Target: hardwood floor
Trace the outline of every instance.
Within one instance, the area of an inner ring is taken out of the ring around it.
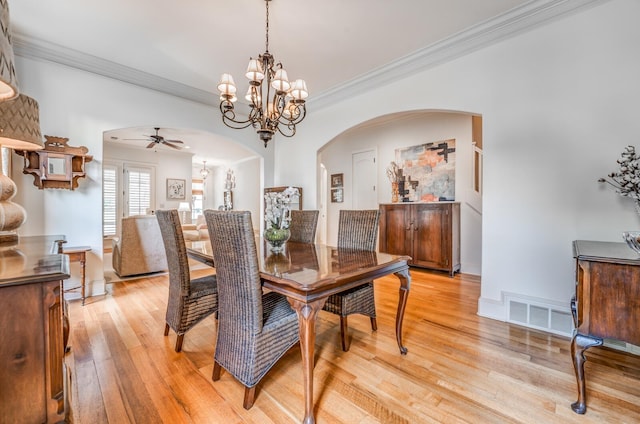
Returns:
[[[346,354],[340,350],[339,317],[321,312],[317,329],[315,379],[316,421],[324,423],[640,423],[640,357],[605,348],[592,348],[586,353],[587,413],[581,416],[572,412],[569,405],[577,399],[577,389],[570,357],[568,339],[480,317],[476,314],[480,285],[476,276],[437,274],[412,268],[412,283],[404,323],[404,341],[410,352],[400,356],[393,331],[399,284],[394,276],[375,280],[378,331],[372,334],[368,317],[350,316],[351,349]],[[211,317],[186,334],[182,353],[174,352],[175,334],[163,337],[168,282],[167,275],[111,284],[108,296],[89,298],[84,308],[78,301],[70,302],[71,350],[67,357],[72,377],[72,412],[75,423],[299,423],[303,415],[303,395],[300,350],[298,346],[291,349],[259,383],[255,405],[250,411],[242,409],[243,386],[224,371],[219,382],[211,382],[216,323]]]

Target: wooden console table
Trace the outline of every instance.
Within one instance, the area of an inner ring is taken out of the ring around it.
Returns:
[[[578,240],[573,242],[574,257],[576,258],[576,292],[571,302],[571,306],[575,329],[571,344],[571,354],[578,387],[578,400],[571,405],[574,412],[581,414],[586,412],[584,364],[585,360],[584,353],[590,347],[602,345],[604,339],[614,339],[640,346],[640,327],[635,325],[640,315],[640,255],[623,243],[588,241]]]
[[[51,243],[60,237],[37,236],[33,237],[20,237],[18,245],[0,247],[0,341],[0,381],[2,385],[0,392],[0,423],[51,423],[66,422],[69,416],[68,394],[70,390],[70,384],[64,361],[65,348],[63,323],[64,305],[62,298],[62,280],[69,278],[67,257],[51,251]]]
[[[82,307],[85,305],[86,293],[85,289],[86,267],[86,253],[92,250],[90,246],[80,246],[66,247],[62,245],[67,242],[64,240],[56,240],[58,253],[65,254],[69,257],[69,262],[79,262],[81,267],[80,286],[65,289],[64,292],[67,292],[79,289],[81,290]]]

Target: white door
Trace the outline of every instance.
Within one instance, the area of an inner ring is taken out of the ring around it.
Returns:
[[[363,152],[353,153],[352,158],[353,181],[352,185],[353,193],[353,208],[358,210],[371,209],[378,209],[378,201],[376,187],[377,181],[376,150],[369,150]]]

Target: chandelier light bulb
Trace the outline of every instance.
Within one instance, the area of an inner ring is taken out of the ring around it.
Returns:
[[[305,100],[308,96],[308,92],[305,80],[297,79],[293,84],[289,93],[295,100]]]
[[[236,92],[236,87],[232,76],[228,73],[224,73],[221,77],[220,81],[217,87],[220,92],[222,96],[233,96]]]
[[[260,61],[255,59],[251,59],[248,65],[247,70],[245,76],[251,81],[257,82],[261,82],[265,77],[264,72],[262,65]]]
[[[288,76],[286,71],[281,68],[276,71],[274,78],[271,85],[277,92],[287,92],[290,88],[290,84],[288,80]]]

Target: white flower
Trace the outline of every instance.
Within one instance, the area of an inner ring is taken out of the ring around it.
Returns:
[[[288,187],[286,189],[280,192],[269,192],[264,195],[266,205],[265,210],[265,222],[268,227],[283,229],[288,228],[290,223],[290,204],[293,199],[299,197],[299,192],[298,188]]]
[[[619,194],[623,196],[630,197],[637,201],[640,201],[640,156],[636,155],[635,146],[627,146],[621,156],[623,156],[617,162],[619,165],[619,171],[608,174],[606,178],[601,178],[597,181],[606,183],[614,187]]]

